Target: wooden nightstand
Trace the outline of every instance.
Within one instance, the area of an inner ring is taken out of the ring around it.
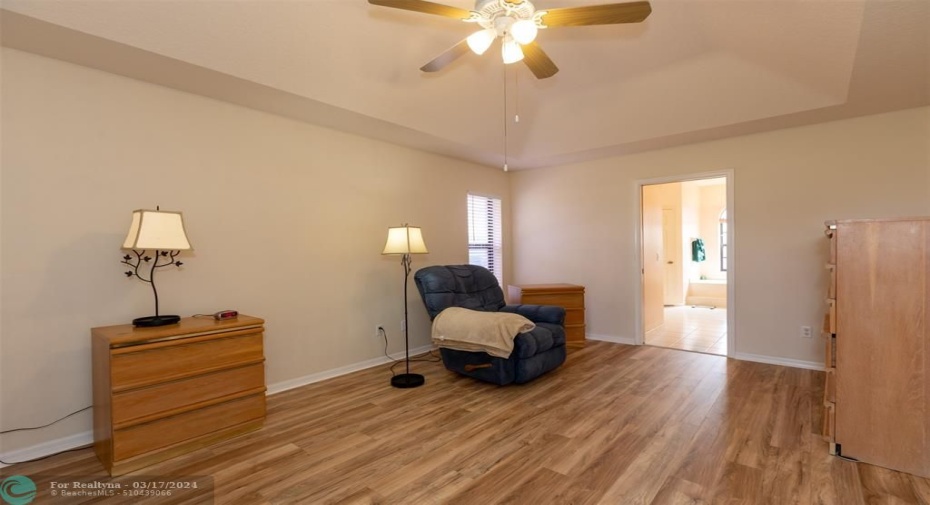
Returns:
[[[95,452],[111,475],[120,475],[261,427],[265,417],[265,393],[262,319],[240,315],[235,320],[217,321],[212,318],[184,318],[178,324],[148,328],[136,328],[129,324],[92,328],[92,342]]]
[[[567,347],[583,347],[585,343],[585,319],[584,286],[569,284],[526,284],[526,285],[509,285],[509,301],[513,304],[555,305],[565,308],[566,312],[565,322],[566,342]]]

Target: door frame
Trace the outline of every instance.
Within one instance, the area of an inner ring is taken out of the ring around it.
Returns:
[[[634,327],[635,331],[634,344],[644,345],[643,298],[643,233],[642,190],[643,186],[725,177],[726,181],[727,229],[727,247],[728,251],[727,264],[727,356],[736,355],[736,308],[735,291],[736,277],[735,260],[738,250],[736,245],[737,240],[736,214],[734,205],[735,195],[734,169],[723,169],[725,170],[685,174],[637,180],[633,184],[633,201],[635,206],[633,214],[636,220],[634,224],[634,269],[639,271],[639,281],[634,300]]]

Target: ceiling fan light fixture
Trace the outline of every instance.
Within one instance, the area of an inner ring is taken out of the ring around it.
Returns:
[[[466,39],[468,46],[475,54],[480,55],[484,54],[493,42],[497,35],[496,29],[490,28],[486,29],[474,33]]]
[[[523,60],[524,54],[519,44],[509,36],[505,38],[505,39],[502,45],[502,59],[505,64],[511,64]]]
[[[368,0],[369,4],[441,16],[480,26],[480,30],[467,37],[420,68],[424,72],[437,72],[470,51],[480,55],[486,52],[498,37],[502,38],[502,58],[505,64],[523,61],[537,79],[546,79],[556,74],[560,70],[535,41],[539,30],[557,27],[641,23],[653,12],[649,0],[635,0],[616,3],[602,3],[610,0],[598,0],[595,5],[567,7],[548,10],[537,10],[533,0],[472,0],[476,6],[473,11],[428,0]]]
[[[534,21],[529,19],[523,19],[515,22],[511,27],[510,32],[514,40],[520,44],[528,44],[534,41],[538,33],[538,27]]]

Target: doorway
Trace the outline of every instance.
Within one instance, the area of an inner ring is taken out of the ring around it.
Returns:
[[[732,172],[718,173],[640,181],[636,182],[639,248],[637,260],[642,273],[638,300],[637,343],[662,347],[724,355],[733,353],[735,345],[733,293],[733,202]]]

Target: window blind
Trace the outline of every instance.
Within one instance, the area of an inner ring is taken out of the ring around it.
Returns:
[[[468,234],[469,264],[483,266],[493,273],[500,283],[503,287],[502,264],[502,235],[501,212],[501,200],[473,194],[467,194]]]

